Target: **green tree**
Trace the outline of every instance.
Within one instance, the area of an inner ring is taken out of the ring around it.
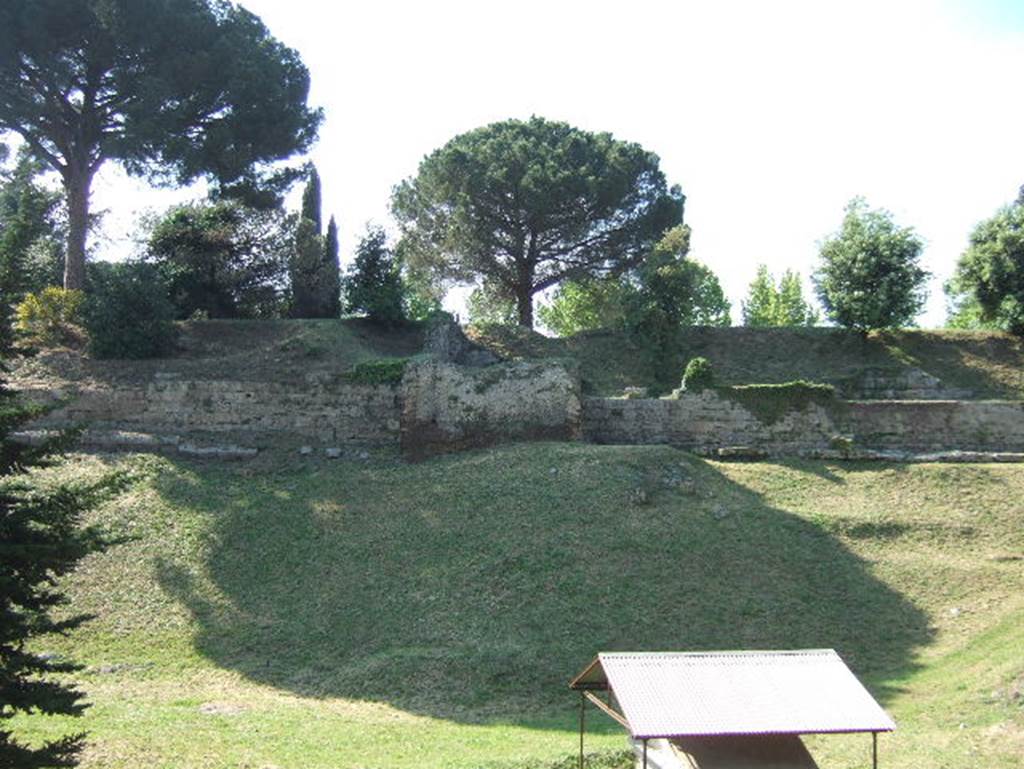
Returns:
[[[51,282],[52,266],[61,254],[59,243],[61,229],[58,215],[59,195],[38,184],[37,180],[41,167],[27,152],[19,152],[13,167],[0,170],[0,352],[9,351],[13,342],[12,327],[13,307],[29,293],[40,291]],[[0,145],[5,155],[7,147]]]
[[[173,350],[178,332],[173,322],[176,308],[170,300],[168,287],[158,269],[151,264],[98,262],[91,264],[88,273],[89,293],[85,302],[84,324],[89,333],[89,350],[94,358],[140,359],[165,356]]]
[[[1024,334],[1024,196],[1016,202],[1001,209],[992,217],[978,224],[970,235],[968,247],[960,257],[955,274],[946,288],[958,309],[952,320],[967,323],[973,321],[976,326],[1005,328],[1016,334]]]
[[[341,286],[338,231],[336,221],[333,215],[329,219],[324,241],[323,256],[323,273],[325,304],[324,317],[336,318],[340,316],[341,310]]]
[[[747,297],[741,304],[741,311],[744,326],[764,327],[775,325],[775,311],[778,294],[773,278],[765,264],[758,265],[756,276],[749,286]]]
[[[625,328],[628,296],[637,289],[625,275],[614,278],[593,279],[585,281],[566,281],[557,288],[549,303],[541,304],[538,308],[538,317],[545,327],[562,337],[567,337],[586,330]]]
[[[488,284],[484,284],[474,288],[467,297],[466,306],[469,324],[478,325],[517,325],[518,317],[515,300],[505,296]]]
[[[964,330],[984,330],[1003,331],[1007,330],[1006,322],[996,318],[987,318],[979,302],[969,291],[958,288],[958,283],[954,278],[944,284],[943,288],[946,295],[946,328]]]
[[[405,320],[404,293],[400,267],[394,253],[387,245],[387,236],[381,227],[368,227],[367,232],[359,244],[354,261],[345,277],[344,290],[347,312],[366,315],[373,322],[389,326],[397,325]]]
[[[400,240],[395,256],[400,266],[400,275],[406,319],[413,321],[429,321],[443,312],[444,289],[426,275],[410,267],[402,256],[402,244]]]
[[[533,116],[529,121],[510,120],[461,134],[423,160],[416,176],[395,187],[392,209],[402,228],[405,254],[411,266],[428,269],[438,280],[485,284],[516,300],[519,324],[533,327],[533,295],[565,281],[619,274],[641,262],[665,230],[682,222],[684,198],[678,188],[668,188],[657,157],[638,145],[619,141],[606,133],[592,133]]]
[[[340,313],[340,274],[339,270],[337,225],[332,215],[329,222],[327,236],[321,237],[321,182],[315,167],[311,167],[307,184],[303,192],[300,218],[295,230],[294,246],[289,265],[289,275],[292,293],[291,315],[298,318],[337,318]]]
[[[780,278],[778,290],[778,319],[783,326],[816,326],[820,320],[818,312],[812,308],[803,295],[803,286],[800,276],[797,272],[787,269]]]
[[[0,7],[0,132],[19,134],[38,160],[59,173],[63,182],[68,218],[65,288],[84,288],[90,187],[97,172],[106,161],[119,163],[130,173],[184,184],[205,175],[228,194],[251,193],[261,179],[269,179],[269,165],[305,150],[315,137],[322,115],[306,106],[310,78],[297,53],[274,39],[256,16],[237,5],[219,0],[61,0],[6,0]]]
[[[0,618],[0,767],[73,767],[83,745],[84,734],[75,734],[34,746],[18,740],[4,724],[18,713],[79,716],[86,709],[82,693],[67,680],[67,675],[82,668],[69,660],[44,657],[31,650],[29,643],[47,635],[68,633],[88,619],[86,615],[54,616],[54,611],[68,602],[56,579],[68,574],[83,557],[110,544],[97,529],[83,525],[83,516],[118,485],[118,479],[111,477],[89,487],[36,489],[27,481],[27,471],[50,464],[68,441],[68,436],[31,448],[12,440],[12,434],[40,415],[42,409],[22,404],[0,378]]]
[[[814,326],[819,319],[817,312],[813,310],[804,298],[801,280],[798,273],[787,269],[782,275],[777,285],[765,265],[759,265],[755,279],[751,282],[746,300],[741,304],[744,326],[761,327]]]
[[[157,265],[166,279],[180,320],[198,314],[213,318],[273,317],[280,314],[287,282],[287,262],[293,239],[287,219],[281,211],[254,209],[232,201],[211,202],[206,201],[175,206],[150,224],[145,260]]]
[[[855,198],[848,204],[840,230],[825,240],[820,247],[820,265],[813,276],[820,301],[829,319],[844,327],[864,333],[872,329],[895,328],[907,325],[920,313],[927,295],[925,283],[930,275],[918,265],[923,244],[912,228],[896,226],[890,213],[883,210],[869,210],[863,198]]]
[[[662,360],[669,359],[678,346],[680,332],[685,327],[695,325],[726,326],[730,324],[729,305],[714,274],[704,266],[688,260],[690,227],[679,226],[667,231],[638,270],[638,290],[630,293],[627,300],[626,321],[631,331]]]
[[[315,166],[310,168],[307,184],[303,191],[301,206],[301,217],[313,223],[315,232],[319,234],[322,229],[322,193],[320,176]]]
[[[540,318],[548,328],[563,336],[589,329],[604,328],[625,328],[664,344],[671,344],[679,329],[688,326],[726,326],[730,324],[730,306],[714,273],[704,265],[688,258],[690,227],[681,225],[667,231],[640,265],[617,278],[563,283],[550,303],[539,308]]]
[[[324,248],[322,239],[317,232],[313,221],[304,217],[299,220],[295,230],[293,251],[289,260],[289,276],[291,288],[291,316],[298,318],[311,318],[320,317],[320,287],[319,282]]]

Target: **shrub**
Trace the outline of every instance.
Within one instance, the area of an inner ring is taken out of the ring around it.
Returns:
[[[401,382],[404,375],[405,368],[409,361],[407,358],[391,358],[370,360],[357,364],[352,370],[344,376],[345,381],[355,384],[377,385],[382,384],[397,384]]]
[[[687,365],[682,380],[682,389],[689,392],[700,392],[713,386],[714,382],[713,371],[710,363],[705,357],[697,357],[690,360]]]
[[[35,343],[46,345],[61,344],[74,334],[74,329],[81,323],[81,308],[84,297],[82,291],[65,289],[50,286],[37,293],[29,293],[16,309],[16,330]]]
[[[158,357],[168,354],[173,348],[176,336],[176,328],[173,321],[176,310],[169,297],[168,287],[155,267],[147,264],[113,264],[94,271],[90,274],[91,292],[85,307],[85,322],[90,335],[90,351],[95,358],[129,358],[134,359]]]

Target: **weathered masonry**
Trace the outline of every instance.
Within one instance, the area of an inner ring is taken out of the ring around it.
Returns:
[[[831,398],[777,404],[767,412],[722,390],[678,394],[671,398],[618,399],[582,397],[578,376],[571,367],[553,361],[523,361],[472,367],[423,359],[409,364],[399,384],[356,384],[339,375],[318,374],[283,382],[185,378],[160,374],[136,383],[68,382],[59,389],[45,389],[28,382],[16,385],[32,399],[65,404],[34,425],[38,430],[83,424],[94,442],[107,446],[239,446],[251,451],[265,449],[375,447],[399,449],[414,460],[440,452],[525,440],[580,440],[612,444],[668,444],[703,453],[790,456],[859,457],[957,452],[1011,455],[1024,453],[1024,403],[1017,401],[932,400],[842,400]]]
[[[1015,401],[837,401],[829,406],[813,403],[786,411],[773,419],[760,416],[742,405],[711,391],[668,399],[607,399],[589,398],[584,401],[583,434],[588,441],[615,444],[669,444],[707,453],[731,447],[745,447],[771,455],[855,455],[873,452],[1024,452],[1024,403]]]

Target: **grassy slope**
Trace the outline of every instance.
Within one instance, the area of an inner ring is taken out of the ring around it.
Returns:
[[[40,738],[81,726],[93,733],[87,766],[262,767],[464,767],[545,765],[574,753],[575,700],[564,686],[598,649],[836,647],[901,723],[898,734],[882,739],[883,766],[1016,768],[1024,746],[1024,528],[1024,468],[1016,466],[867,465],[800,462],[736,464],[706,462],[669,448],[534,444],[441,458],[417,465],[302,462],[270,458],[249,464],[198,464],[153,457],[120,458],[140,476],[133,492],[98,514],[111,528],[133,534],[135,541],[86,562],[70,584],[74,609],[97,612],[98,618],[71,638],[44,648],[73,654],[91,667],[80,678],[95,704],[80,724],[45,718],[20,719],[16,725]],[[831,769],[864,765],[866,738],[816,738],[813,749]],[[618,728],[594,713],[591,748],[609,752],[623,747]],[[81,457],[65,476],[100,472],[104,462]],[[649,504],[631,505],[637,487],[648,491]]]
[[[804,329],[692,328],[683,333],[679,349],[666,360],[657,360],[623,333],[591,332],[559,340],[514,328],[493,327],[486,330],[470,329],[470,335],[504,357],[556,357],[577,360],[589,393],[618,396],[626,386],[637,385],[666,390],[676,386],[686,361],[697,355],[709,357],[721,384],[783,382],[799,379],[836,383],[868,368],[897,370],[911,365],[937,376],[950,387],[969,390],[984,398],[1021,398],[1024,390],[1024,343],[1010,335],[991,332],[927,331],[912,330],[875,334],[865,340],[852,333],[826,328]],[[301,374],[339,373],[366,359],[411,356],[422,350],[422,331],[417,327],[385,331],[360,320],[267,320],[259,321],[203,321],[182,323],[181,347],[173,358],[144,361],[90,361],[72,353],[51,351],[19,363],[14,379],[24,384],[63,379],[86,381],[150,380],[156,371],[188,377],[287,380]]]
[[[990,332],[908,330],[873,334],[866,340],[854,333],[825,328],[800,329],[692,328],[682,334],[679,348],[666,360],[655,361],[650,354],[620,332],[588,332],[564,339],[553,339],[516,329],[493,327],[472,332],[480,342],[509,356],[574,358],[580,362],[582,376],[595,394],[620,395],[624,386],[676,387],[686,362],[697,355],[711,360],[717,377],[722,384],[786,382],[798,379],[837,383],[868,368],[896,370],[909,366],[920,368],[942,380],[949,387],[968,389],[983,398],[1021,398],[1024,390],[1024,344],[1012,335]]]
[[[191,321],[182,323],[178,351],[170,358],[135,361],[94,361],[66,351],[48,351],[39,356],[19,362],[15,374],[18,381],[44,381],[63,378],[99,382],[149,380],[157,372],[204,379],[225,378],[255,379],[262,381],[292,380],[298,372],[305,374],[320,371],[345,372],[364,360],[386,357],[403,357],[418,353],[422,346],[422,332],[416,327],[386,331],[359,319],[343,320],[240,320]]]

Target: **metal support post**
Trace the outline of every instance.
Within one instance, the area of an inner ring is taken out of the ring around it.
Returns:
[[[647,758],[647,751],[648,743],[647,739],[643,739],[643,769],[647,769],[648,765]]]
[[[877,769],[878,763],[877,738],[878,734],[877,732],[872,732],[872,763],[873,769]]]

